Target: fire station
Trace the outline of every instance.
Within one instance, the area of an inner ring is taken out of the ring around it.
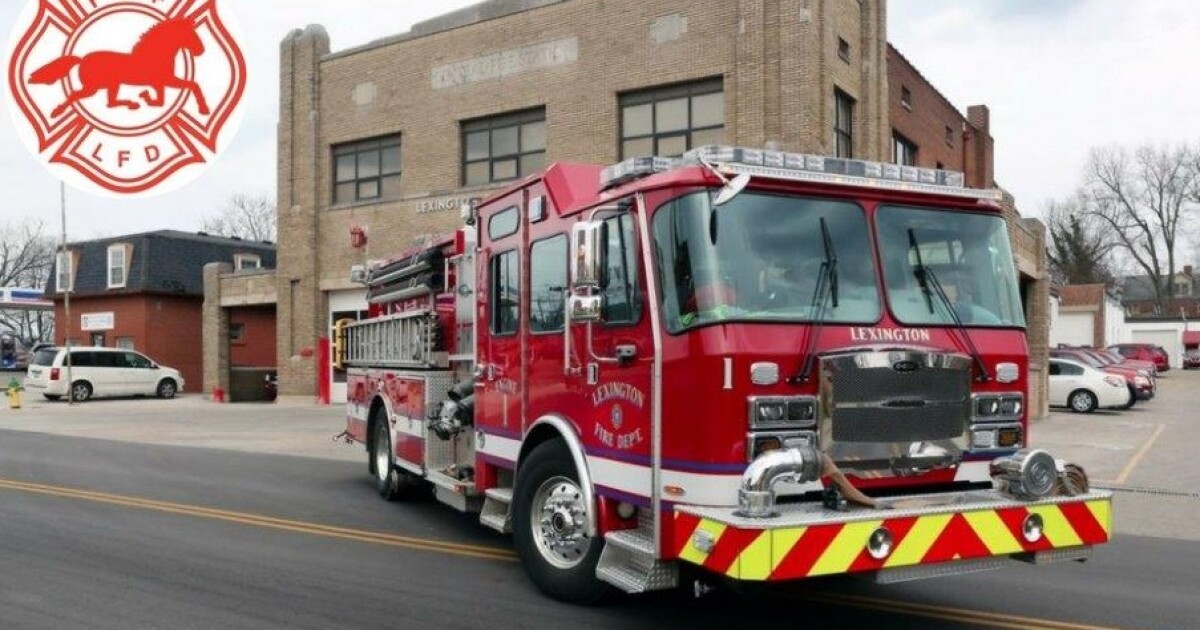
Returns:
[[[234,274],[206,273],[206,298],[214,305],[246,303],[244,291],[276,303],[279,394],[344,401],[346,376],[333,368],[322,351],[335,321],[363,317],[369,309],[367,289],[350,274],[460,225],[461,209],[556,161],[610,164],[641,155],[677,156],[704,144],[740,145],[960,171],[969,187],[995,188],[988,109],[974,105],[961,114],[887,39],[886,0],[733,0],[721,2],[607,0],[492,0],[412,26],[406,33],[334,52],[330,33],[317,24],[292,32],[281,41],[278,155],[279,254],[274,279],[262,277],[252,289]],[[1031,409],[1036,416],[1044,409],[1048,294],[1043,227],[1021,218],[1011,198],[1004,204],[1029,326]],[[228,386],[228,357],[223,357],[226,307],[205,309],[205,390]]]

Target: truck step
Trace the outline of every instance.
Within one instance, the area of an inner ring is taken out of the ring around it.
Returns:
[[[678,566],[673,562],[665,562],[658,559],[651,530],[646,528],[610,532],[605,535],[606,543],[596,569],[597,577],[628,593],[641,593],[678,587]]]
[[[503,534],[512,533],[511,514],[512,488],[489,488],[485,493],[484,501],[480,516],[480,523]]]

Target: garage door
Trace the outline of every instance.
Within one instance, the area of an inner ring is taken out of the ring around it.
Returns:
[[[1094,314],[1090,312],[1080,313],[1060,313],[1051,332],[1051,345],[1090,346],[1094,344]]]
[[[1134,330],[1131,334],[1131,341],[1135,343],[1150,343],[1158,345],[1164,348],[1168,354],[1170,366],[1177,369],[1180,365],[1182,354],[1181,332],[1177,330],[1162,330],[1140,331]]]

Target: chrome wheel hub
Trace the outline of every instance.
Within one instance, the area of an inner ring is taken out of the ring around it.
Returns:
[[[586,555],[590,542],[586,529],[588,514],[582,491],[574,481],[564,477],[554,477],[541,484],[535,494],[532,503],[531,525],[534,540],[539,552],[547,562],[560,569],[569,569],[579,564]]]

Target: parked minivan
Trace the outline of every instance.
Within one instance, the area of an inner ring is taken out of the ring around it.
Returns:
[[[157,396],[161,398],[172,398],[184,389],[184,380],[179,371],[172,368],[160,366],[146,356],[134,351],[109,348],[91,347],[70,349],[72,389],[74,401],[82,402],[94,397]],[[57,400],[67,395],[67,349],[50,347],[38,350],[31,359],[25,384],[27,391],[40,393],[49,400]]]

